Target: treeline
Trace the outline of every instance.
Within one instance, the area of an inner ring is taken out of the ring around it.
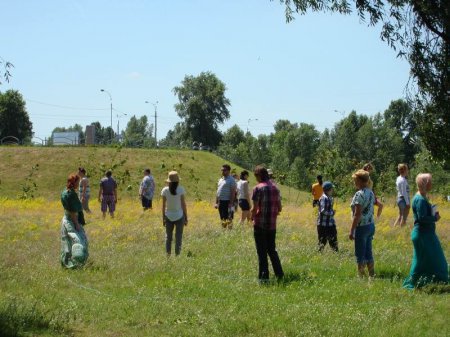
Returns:
[[[389,107],[383,114],[379,113],[372,117],[358,114],[354,111],[340,121],[330,130],[326,129],[320,133],[313,124],[293,123],[287,120],[276,121],[273,134],[254,137],[250,132],[245,132],[236,125],[227,130],[223,135],[222,142],[216,151],[220,156],[249,169],[262,163],[273,170],[278,182],[297,188],[308,190],[318,174],[324,175],[324,180],[331,180],[336,186],[335,192],[341,196],[351,194],[354,188],[351,178],[351,172],[362,167],[364,163],[371,162],[375,168],[372,178],[378,195],[395,193],[396,168],[399,163],[407,163],[411,169],[410,179],[412,187],[416,172],[432,172],[434,179],[434,190],[444,196],[450,194],[448,162],[434,160],[430,153],[425,147],[416,133],[416,126],[413,120],[410,106],[403,100],[392,101]]]

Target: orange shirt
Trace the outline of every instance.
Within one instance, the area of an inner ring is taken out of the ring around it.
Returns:
[[[319,200],[323,193],[323,190],[322,185],[319,184],[319,183],[315,183],[312,185],[312,189],[313,199],[315,200]]]

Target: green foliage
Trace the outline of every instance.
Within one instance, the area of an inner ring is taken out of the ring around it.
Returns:
[[[149,125],[148,122],[147,116],[144,115],[139,118],[132,116],[129,121],[125,130],[124,135],[124,146],[129,147],[156,147],[156,143],[154,137],[152,136],[153,132],[153,124]]]
[[[268,136],[260,135],[257,139],[248,132],[244,137],[241,129],[235,125],[224,133],[224,138],[217,151],[219,155],[248,169],[262,163],[273,170],[277,178],[283,177],[283,183],[293,187],[308,190],[318,174],[323,175],[325,180],[331,180],[335,185],[335,195],[341,197],[350,196],[355,189],[350,175],[369,161],[375,168],[371,177],[378,195],[394,193],[397,163],[405,162],[414,167],[415,161],[423,157],[415,157],[420,148],[420,138],[417,134],[410,105],[401,99],[392,102],[383,115],[379,113],[372,117],[357,114],[355,110],[337,123],[331,131],[327,129],[322,133],[318,132],[313,125],[292,123],[286,120],[278,120],[274,126],[275,132]],[[444,177],[448,177],[448,169],[445,161],[432,160],[437,164],[431,168]],[[442,181],[442,190],[448,189],[448,182]]]
[[[26,177],[24,182],[21,185],[21,193],[22,194],[18,195],[19,199],[24,200],[34,199],[35,198],[38,187],[35,176],[37,172],[39,169],[39,164],[35,164],[31,169]]]
[[[99,123],[98,121],[93,123],[90,125],[94,125],[95,131],[95,143],[98,144],[105,145],[109,144],[114,143],[115,135],[114,130],[109,126],[105,128],[105,127],[101,126],[100,121]]]
[[[1,56],[0,58],[0,66],[2,66],[3,70],[3,74],[0,74],[0,86],[2,83],[3,79],[7,82],[9,82],[10,79],[12,75],[11,75],[10,71],[14,66],[13,64],[7,61],[5,61]]]
[[[0,93],[0,139],[9,136],[17,137],[22,144],[29,144],[32,136],[32,125],[26,108],[26,104],[21,94],[15,90],[8,90],[4,93]]]
[[[450,155],[450,147],[446,145],[450,136],[450,115],[448,111],[450,99],[450,73],[449,69],[450,59],[450,2],[446,0],[431,1],[423,0],[406,0],[402,1],[394,0],[344,0],[340,1],[328,0],[279,0],[286,8],[285,15],[288,22],[294,19],[295,13],[305,14],[310,10],[319,12],[335,12],[343,14],[349,14],[355,11],[361,20],[371,26],[381,24],[380,38],[398,52],[397,56],[406,58],[410,64],[412,80],[409,84],[409,100],[415,106],[414,117],[418,132],[433,156],[439,159],[448,159]],[[412,158],[408,153],[407,158]]]
[[[217,126],[221,124],[230,117],[228,106],[230,106],[230,101],[225,95],[226,88],[225,84],[216,77],[216,75],[210,72],[201,72],[198,76],[186,75],[181,84],[173,89],[174,94],[178,97],[179,103],[175,104],[175,109],[179,117],[183,119],[184,126],[192,140],[209,146],[216,147],[219,143],[221,139],[221,134]]]

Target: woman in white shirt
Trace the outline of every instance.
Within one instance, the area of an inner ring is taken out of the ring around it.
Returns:
[[[243,224],[245,220],[249,221],[251,220],[250,203],[250,194],[248,180],[249,175],[248,171],[245,170],[240,173],[240,179],[237,183],[237,189],[238,203],[241,209],[241,215],[240,224]]]
[[[394,227],[398,225],[403,226],[405,225],[409,213],[410,207],[410,192],[407,177],[409,171],[407,165],[402,163],[398,165],[398,169],[399,175],[396,180],[397,196],[397,205],[399,209],[399,214],[394,224]]]
[[[181,251],[183,228],[188,222],[187,211],[185,199],[185,191],[183,187],[179,186],[179,177],[177,171],[171,171],[168,175],[168,179],[165,181],[169,184],[161,190],[161,195],[163,200],[162,207],[162,211],[163,225],[166,229],[166,252],[169,257],[171,254],[171,247],[174,228],[176,228],[175,239],[175,253],[178,257]]]

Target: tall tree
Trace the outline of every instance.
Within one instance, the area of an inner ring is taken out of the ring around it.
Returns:
[[[416,154],[420,151],[420,147],[418,139],[417,121],[414,116],[414,113],[409,103],[401,99],[390,102],[389,108],[384,111],[384,119],[387,126],[399,132],[403,140],[404,161],[408,163],[413,162]]]
[[[8,90],[4,93],[0,93],[0,139],[1,139],[7,136],[13,136],[19,139],[23,143],[27,143],[31,141],[32,133],[32,124],[29,118],[28,112],[26,110],[26,104],[21,94],[15,90]]]
[[[330,0],[279,0],[286,8],[286,18],[288,22],[293,20],[295,13],[306,14],[308,10],[349,14],[355,11],[361,20],[372,26],[381,23],[381,31],[380,38],[398,51],[398,56],[406,58],[410,65],[412,78],[409,97],[411,102],[415,105],[414,113],[417,124],[417,129],[428,148],[435,157],[445,159],[450,158],[450,148],[447,144],[450,137],[450,115],[448,111],[450,100],[450,1],[446,0]]]
[[[124,145],[132,147],[155,147],[155,141],[152,136],[153,130],[153,124],[149,125],[148,122],[147,116],[144,115],[139,118],[132,116],[127,124],[126,129],[124,133]]]
[[[229,145],[232,147],[237,147],[241,142],[245,142],[245,136],[244,132],[239,126],[235,124],[230,128],[223,134],[222,143],[224,145]]]
[[[178,97],[179,103],[175,104],[175,109],[179,117],[182,118],[192,140],[210,146],[215,147],[220,143],[221,134],[217,127],[230,117],[229,109],[230,101],[225,95],[226,88],[225,84],[216,77],[216,75],[210,72],[203,72],[195,77],[190,75],[185,77],[181,84],[173,89],[174,94]]]
[[[90,125],[93,125],[95,129],[95,143],[98,144],[103,144],[103,145],[111,143],[111,139],[114,139],[114,131],[110,126],[106,127],[106,128],[102,126],[100,122],[95,122]]]

